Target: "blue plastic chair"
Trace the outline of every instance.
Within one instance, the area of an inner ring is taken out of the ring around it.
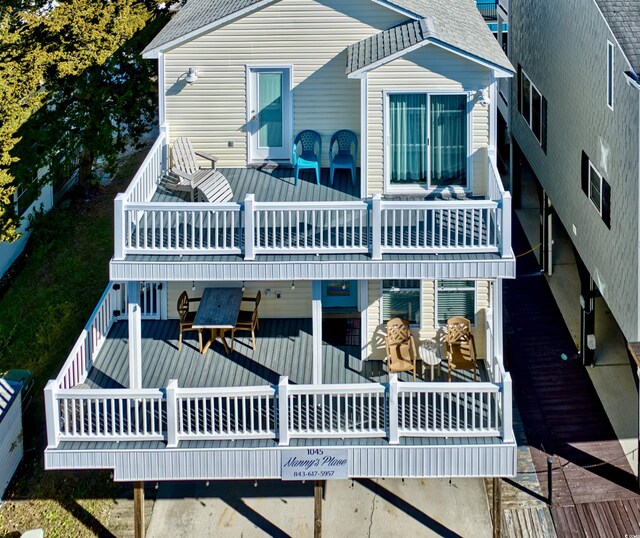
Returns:
[[[356,163],[358,151],[358,142],[357,135],[351,131],[347,130],[338,130],[332,137],[330,143],[329,155],[330,167],[330,181],[333,185],[334,175],[335,169],[351,169],[352,182],[355,186],[356,178]],[[338,150],[335,156],[333,150],[335,142],[338,146]],[[351,151],[353,145],[353,154]]]
[[[322,153],[322,145],[321,136],[316,131],[310,130],[303,130],[294,139],[292,154],[292,159],[294,167],[295,177],[295,184],[297,187],[299,175],[299,170],[304,169],[315,169],[316,173],[317,184],[320,185],[320,160]],[[298,155],[298,145],[301,150],[300,155]],[[316,153],[316,143],[318,148]]]

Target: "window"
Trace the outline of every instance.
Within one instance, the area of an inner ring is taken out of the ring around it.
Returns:
[[[390,93],[386,107],[387,132],[388,138],[386,149],[388,181],[391,186],[410,186],[432,187],[452,185],[467,186],[467,172],[469,117],[467,110],[468,96],[463,94]]]
[[[547,122],[546,118],[547,114],[546,110],[547,106],[546,100],[542,95],[522,68],[518,65],[518,108],[529,127],[545,152],[546,152],[546,138]]]
[[[589,199],[600,215],[605,224],[610,228],[610,203],[611,189],[609,184],[604,177],[590,160],[586,153],[582,151],[582,190]]]
[[[613,111],[614,93],[613,81],[614,61],[614,46],[612,42],[607,42],[607,104]]]
[[[382,321],[386,322],[392,318],[399,317],[409,320],[411,324],[419,325],[420,321],[420,280],[384,280],[382,284]]]
[[[441,280],[437,282],[437,325],[444,325],[450,317],[457,316],[462,316],[470,320],[472,324],[475,323],[475,281],[467,281]]]

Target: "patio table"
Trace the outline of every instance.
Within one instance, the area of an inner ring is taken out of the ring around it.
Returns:
[[[419,346],[419,352],[420,358],[424,364],[430,366],[431,380],[432,382],[434,379],[434,366],[438,365],[439,371],[440,373],[441,369],[441,358],[437,348],[433,343],[427,342]]]
[[[203,294],[192,327],[199,329],[211,329],[211,338],[205,343],[200,351],[204,355],[216,338],[220,338],[228,355],[233,349],[233,340],[229,346],[224,335],[225,331],[235,328],[240,309],[243,292],[241,288],[206,288]]]

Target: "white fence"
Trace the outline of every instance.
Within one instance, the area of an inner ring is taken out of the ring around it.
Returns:
[[[125,192],[123,197],[129,202],[149,202],[156,190],[159,181],[163,172],[167,169],[168,157],[168,149],[165,131],[162,128],[160,133],[150,150]]]
[[[57,447],[61,441],[96,441],[107,440],[166,441],[168,447],[174,447],[183,440],[214,440],[273,439],[284,447],[294,438],[387,438],[390,444],[398,444],[402,437],[468,437],[501,438],[507,441],[513,441],[511,405],[511,378],[505,373],[501,383],[399,383],[396,375],[392,375],[389,384],[370,383],[335,385],[290,385],[286,377],[281,377],[278,386],[207,388],[179,388],[176,380],[170,381],[165,392],[159,389],[61,389],[56,381],[50,381],[45,390],[45,399],[49,447]]]

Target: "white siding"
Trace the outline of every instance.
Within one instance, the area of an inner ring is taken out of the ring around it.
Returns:
[[[490,80],[490,73],[489,69],[433,45],[428,45],[371,71],[368,75],[368,194],[383,192],[383,113],[384,91],[437,91],[448,90],[453,92],[470,91],[488,87]],[[486,186],[486,149],[489,139],[489,107],[475,104],[472,111],[473,137],[472,153],[473,157],[473,190],[478,194],[484,194]]]
[[[246,131],[246,65],[293,65],[294,134],[303,129],[316,129],[323,137],[323,159],[327,165],[328,143],[332,133],[343,127],[360,133],[360,81],[346,78],[346,50],[347,45],[402,22],[406,18],[369,0],[329,0],[321,3],[307,0],[283,0],[182,45],[165,55],[166,69],[165,84],[167,115],[172,140],[179,136],[190,136],[197,148],[219,156],[219,166],[230,167],[244,166],[247,162]],[[199,68],[199,78],[191,87],[180,80],[191,65]],[[228,148],[228,140],[235,141],[235,148]]]
[[[443,328],[436,323],[436,280],[422,280],[421,285],[421,319],[420,326],[414,333],[418,345],[427,340],[434,340],[442,345],[443,339]],[[369,285],[368,318],[367,330],[369,346],[367,357],[376,360],[383,360],[386,354],[384,346],[384,337],[386,330],[384,324],[380,323],[381,308],[380,303],[381,281],[370,281]],[[486,309],[490,307],[490,281],[476,281],[476,301],[475,324],[472,330],[475,338],[477,351],[480,358],[484,358],[485,352],[485,331]]]
[[[7,410],[5,410],[0,423],[0,499],[2,498],[7,487],[12,478],[15,471],[23,456],[22,421],[22,405],[21,396],[18,396]]]
[[[311,281],[295,281],[295,290],[291,290],[291,282],[246,282],[244,295],[248,297],[256,295],[257,291],[261,289],[262,295],[259,310],[260,317],[267,318],[311,318]],[[178,318],[176,307],[178,297],[182,291],[187,291],[190,297],[201,297],[204,289],[208,287],[242,287],[242,282],[195,282],[195,290],[192,290],[192,283],[182,282],[169,282],[167,286],[168,318]],[[276,291],[281,291],[281,299],[276,299]],[[266,289],[271,289],[271,296],[266,295]]]

